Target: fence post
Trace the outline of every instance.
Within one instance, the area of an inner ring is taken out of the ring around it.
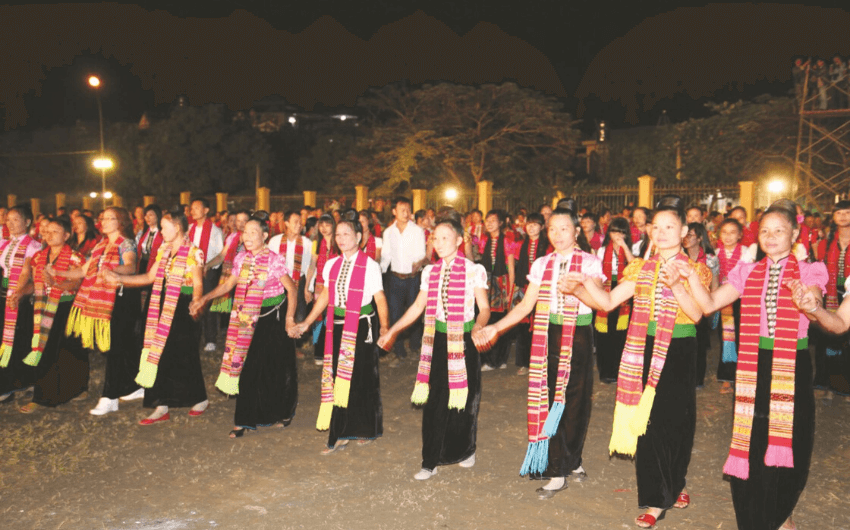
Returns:
[[[32,198],[30,199],[31,205],[31,209],[34,217],[36,217],[41,213],[40,208],[40,199],[38,198]]]
[[[227,210],[228,193],[216,193],[216,212],[219,212]]]
[[[644,175],[639,177],[638,176],[639,185],[638,202],[638,206],[651,209],[653,208],[654,198],[654,183],[656,178],[649,175]]]
[[[82,207],[83,210],[86,210],[93,211],[93,200],[91,197],[87,196],[83,196]]]
[[[60,207],[65,207],[66,199],[66,194],[61,192],[55,194],[56,200],[56,208],[57,212]]]
[[[748,222],[752,221],[754,213],[755,206],[754,185],[754,181],[739,181],[739,202],[746,210],[746,218]]]
[[[477,183],[476,187],[478,198],[478,209],[485,215],[492,209],[493,201],[493,183],[490,181],[482,180]]]
[[[355,186],[356,195],[355,206],[358,211],[368,209],[368,190],[369,190],[368,186],[363,185]]]
[[[412,207],[413,213],[421,209],[425,209],[427,201],[427,190],[423,189],[412,189]]]
[[[183,205],[191,205],[191,200],[192,195],[191,191],[182,191],[184,192],[180,192],[180,204]]]
[[[7,202],[8,208],[10,208],[14,207],[17,203],[17,195],[13,194],[8,194],[7,197]]]
[[[557,204],[561,199],[565,198],[565,194],[558,190],[552,200],[551,208],[554,209],[556,208]]]
[[[270,208],[270,188],[266,187],[260,187],[257,189],[257,193],[256,210],[263,210],[268,212]]]
[[[152,204],[156,204],[156,197],[152,195],[145,195],[143,198],[143,203],[144,207],[146,207]]]
[[[120,207],[124,207],[124,203],[123,199],[120,195],[116,194],[113,194],[112,203],[113,206]],[[132,211],[131,214],[132,216]]]
[[[316,191],[303,191],[304,205],[309,206],[316,209],[317,201],[317,195]]]

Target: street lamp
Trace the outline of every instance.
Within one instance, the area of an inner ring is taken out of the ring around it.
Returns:
[[[768,191],[769,193],[768,198],[768,202],[772,204],[773,195],[782,193],[785,189],[785,182],[777,178],[772,180],[768,184]]]
[[[457,189],[453,188],[447,188],[445,192],[445,198],[450,201],[452,201],[456,199],[458,195]]]
[[[105,199],[112,199],[113,195],[114,194],[110,191],[106,191],[103,195]]]
[[[98,76],[93,75],[88,78],[88,83],[95,91],[98,108],[100,140],[100,158],[94,161],[106,159],[105,154],[103,124],[103,117],[100,91],[101,81]],[[105,186],[105,173],[106,169],[110,169],[112,166],[111,161],[108,167],[104,166],[100,167],[95,163],[95,168],[100,169],[102,180],[102,209],[106,209]]]
[[[88,195],[93,199],[96,198],[98,194],[96,193],[98,192],[92,192]]]

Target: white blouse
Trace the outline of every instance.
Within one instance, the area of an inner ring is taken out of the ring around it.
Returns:
[[[464,288],[464,322],[469,322],[475,319],[475,308],[476,300],[474,292],[476,288],[488,289],[486,269],[482,265],[474,263],[467,259],[460,257],[454,259],[464,259],[466,262],[466,280]],[[420,290],[428,293],[430,276],[436,264],[430,264],[425,267],[421,276]],[[436,320],[446,323],[446,317],[442,302],[438,303],[436,311]],[[443,282],[448,281],[449,274],[441,274],[439,288],[442,293]]]
[[[547,255],[535,260],[527,277],[529,282],[539,287],[542,283],[546,268],[550,260],[555,260],[553,266],[555,271],[559,271],[562,260],[566,261],[568,270],[574,254],[582,251],[576,250],[565,257],[556,252]],[[591,278],[605,280],[602,270],[601,259],[591,254],[582,252],[582,261],[581,272]],[[555,273],[552,278],[551,293],[555,295],[550,303],[550,314],[560,314],[560,304],[557,287],[559,273]],[[582,315],[591,313],[592,309],[572,295],[567,295],[567,299],[571,302],[578,301],[579,306],[578,313]]]
[[[367,258],[366,271],[364,282],[363,296],[361,306],[369,305],[375,293],[383,291],[381,269],[379,264],[370,258]],[[322,273],[326,288],[330,286],[330,273],[337,261],[344,258],[344,256],[337,256],[328,260],[324,267]],[[360,252],[359,250],[346,260],[350,262],[349,272],[345,280],[343,292],[347,293],[349,291],[354,262]],[[334,307],[339,307],[341,301],[339,295],[340,290],[337,285],[331,294],[330,292],[328,297],[333,296],[332,300]]]

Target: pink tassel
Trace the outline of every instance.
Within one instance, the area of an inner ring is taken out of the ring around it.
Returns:
[[[765,465],[773,467],[777,467],[794,468],[792,448],[786,446],[768,445],[768,446],[765,456]]]
[[[749,476],[749,464],[747,460],[741,457],[729,455],[723,469],[724,474],[736,477],[745,480],[747,480]]]

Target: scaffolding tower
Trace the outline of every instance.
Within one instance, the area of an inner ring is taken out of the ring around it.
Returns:
[[[836,81],[830,77],[827,67],[817,68],[806,67],[803,87],[796,87],[799,112],[799,121],[794,170],[794,180],[797,185],[797,196],[810,207],[817,206],[827,211],[840,198],[846,198],[850,189],[850,78],[845,77]]]

